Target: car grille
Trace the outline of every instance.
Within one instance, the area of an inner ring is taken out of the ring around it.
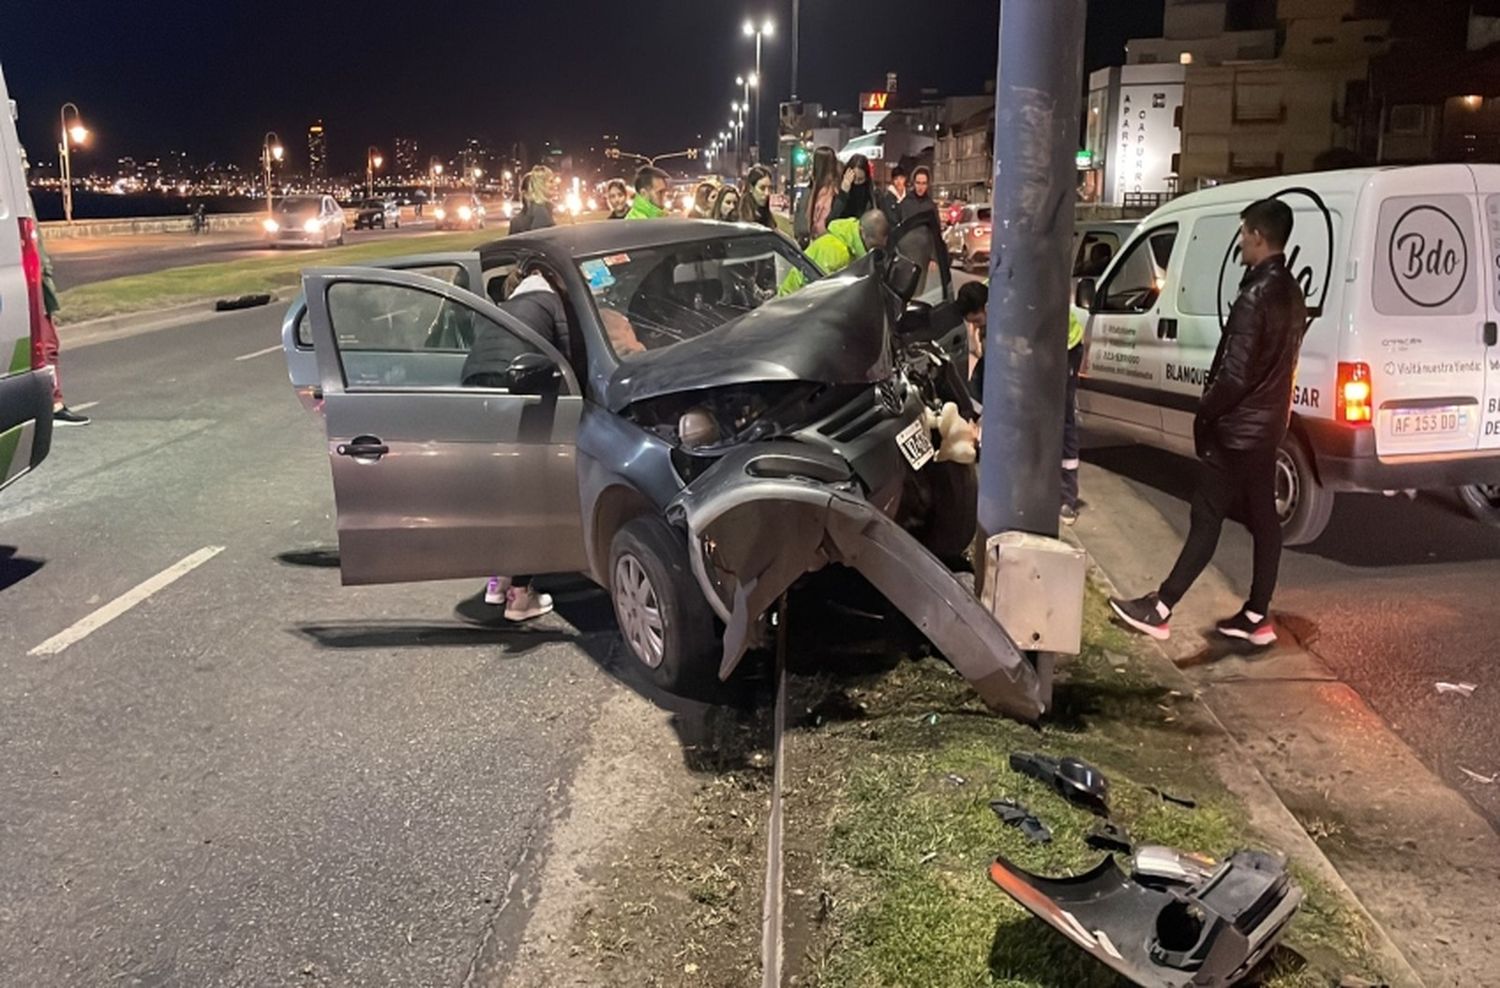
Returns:
[[[904,407],[906,385],[896,376],[879,383],[839,410],[817,426],[817,432],[839,443],[847,443],[862,435],[881,421],[899,415]]]

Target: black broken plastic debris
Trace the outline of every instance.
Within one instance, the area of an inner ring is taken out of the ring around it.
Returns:
[[[1191,809],[1197,808],[1197,802],[1189,797],[1178,796],[1153,786],[1146,786],[1147,791],[1159,797],[1166,802],[1186,808]]]
[[[1006,825],[1017,827],[1032,843],[1043,844],[1050,843],[1052,836],[1050,831],[1027,807],[1005,800],[995,800],[990,802],[989,806]]]
[[[243,295],[232,299],[220,299],[215,304],[215,311],[230,311],[266,305],[272,301],[272,295],[264,293]]]
[[[1222,863],[1207,877],[1187,885],[1149,886],[1122,872],[1111,855],[1084,875],[1051,879],[1026,872],[1000,856],[990,865],[990,877],[1013,899],[1105,965],[1144,988],[1228,988],[1248,976],[1278,942],[1300,905],[1303,893],[1289,878],[1283,858],[1259,852],[1241,850]]]
[[[1133,848],[1133,842],[1129,833],[1125,826],[1109,820],[1100,822],[1084,839],[1088,846],[1097,850],[1130,854]]]
[[[1010,755],[1009,762],[1011,769],[1043,782],[1070,801],[1099,815],[1108,817],[1108,781],[1096,767],[1079,759],[1068,757],[1059,759],[1033,753],[1015,752]]]

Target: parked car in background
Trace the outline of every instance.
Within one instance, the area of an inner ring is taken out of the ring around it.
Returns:
[[[958,221],[946,229],[945,238],[953,265],[965,271],[988,265],[991,251],[991,217],[992,207],[988,205],[965,205],[960,211]]]
[[[28,192],[12,104],[2,74],[0,78],[0,167],[0,487],[4,487],[40,464],[49,453],[53,427],[52,370],[37,359],[37,344],[45,317],[42,281],[42,263],[36,223]]]
[[[370,198],[362,201],[355,209],[354,229],[400,228],[400,204],[394,199]]]
[[[434,211],[436,230],[470,230],[483,229],[485,224],[486,208],[475,194],[455,194],[446,196]]]
[[[269,243],[278,247],[286,244],[327,247],[331,244],[344,244],[345,213],[331,195],[300,195],[285,197],[274,205],[271,216],[264,220],[262,225]]]

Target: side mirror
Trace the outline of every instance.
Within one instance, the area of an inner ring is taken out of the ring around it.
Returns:
[[[562,378],[561,370],[545,355],[538,353],[524,353],[515,357],[507,367],[506,376],[507,389],[516,394],[543,395],[555,394],[559,391]]]
[[[1075,303],[1078,307],[1087,311],[1092,311],[1096,298],[1097,285],[1095,278],[1081,278],[1078,283],[1075,290]]]
[[[886,282],[903,303],[910,302],[915,295],[924,271],[912,261],[898,253],[893,258],[887,270]]]

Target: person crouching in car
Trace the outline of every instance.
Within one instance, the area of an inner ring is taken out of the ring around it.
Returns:
[[[527,269],[524,278],[519,267],[507,279],[505,298],[498,306],[535,332],[571,362],[569,334],[565,310],[558,294],[539,268]],[[508,387],[508,367],[519,350],[517,338],[505,328],[482,320],[476,329],[474,341],[462,369],[461,384],[466,387]],[[534,590],[530,574],[512,577],[496,575],[487,582],[484,598],[487,605],[503,605],[505,619],[513,621],[529,620],[550,613],[554,606],[551,596]]]
[[[831,221],[827,233],[814,240],[806,249],[806,256],[828,275],[836,274],[873,249],[885,248],[889,239],[890,227],[888,218],[878,209],[871,209],[858,219],[847,218]],[[800,270],[793,269],[784,279],[778,293],[783,296],[790,295],[803,287],[806,282]]]

